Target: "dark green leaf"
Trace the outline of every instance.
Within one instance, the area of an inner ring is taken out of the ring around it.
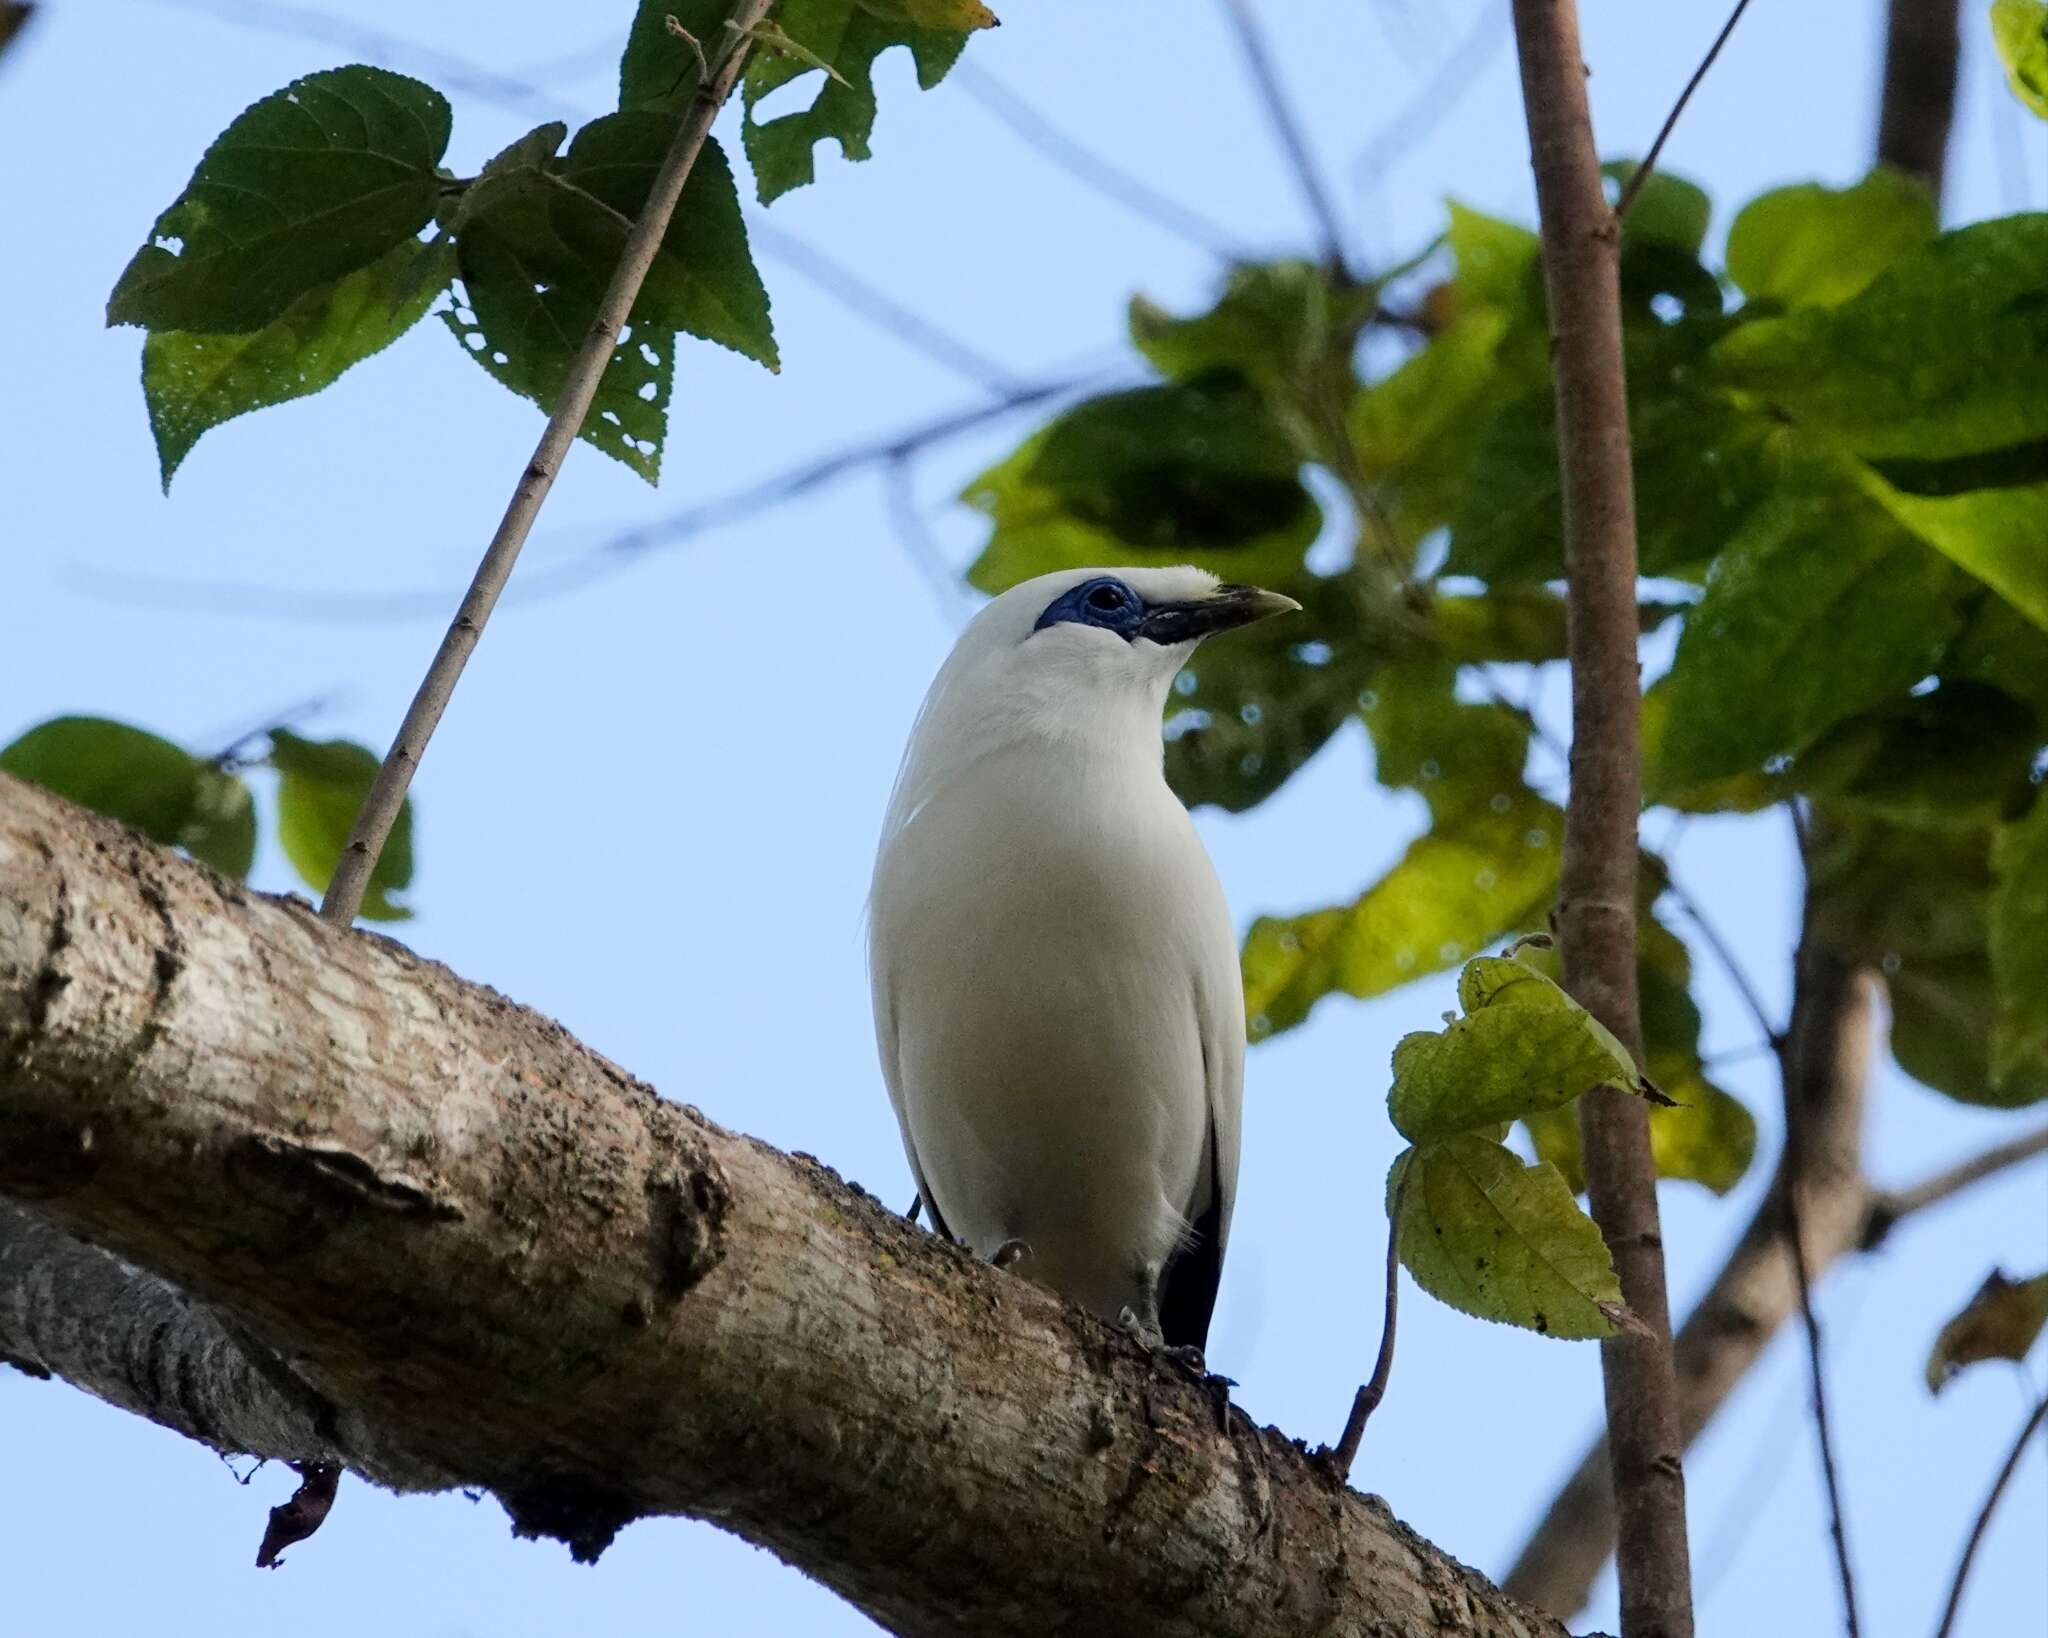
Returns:
[[[243,782],[155,734],[107,719],[67,715],[36,726],[0,752],[0,771],[36,783],[75,803],[128,824],[159,843],[181,847],[218,870],[237,877],[246,876],[253,856],[256,829],[249,791]]]
[[[1988,1360],[2023,1361],[2048,1324],[2048,1272],[2018,1282],[1995,1269],[1967,1304],[1942,1328],[1924,1372],[1930,1392],[1938,1393],[1956,1373],[1968,1365]]]
[[[443,182],[437,170],[450,135],[450,110],[438,91],[405,76],[358,65],[309,75],[247,109],[209,147],[183,194],[156,220],[150,238],[121,275],[109,301],[107,322],[163,330],[239,333],[263,329],[299,298],[371,263],[419,232],[431,218]]]
[[[885,16],[855,0],[786,0],[776,13],[780,28],[809,51],[833,66],[841,80],[819,75],[819,92],[809,107],[762,121],[757,106],[770,92],[815,70],[794,56],[759,51],[749,60],[744,77],[747,110],[743,136],[763,204],[815,179],[813,146],[825,138],[836,140],[848,161],[866,160],[877,108],[871,77],[876,57],[894,45],[908,46],[913,55],[920,87],[930,89],[942,79],[967,43],[967,30],[923,26],[904,17]]]
[[[666,19],[671,16],[696,39],[706,61],[715,56],[725,43],[724,23],[734,9],[735,0],[639,0],[620,62],[620,110],[653,109],[679,114],[695,91],[701,77],[699,55],[668,29]]]
[[[1799,755],[1792,781],[1805,793],[1826,796],[1833,806],[1924,828],[1980,828],[1997,820],[2027,788],[2029,770],[2044,739],[2031,708],[1995,687],[1952,677],[1937,688],[1839,722]]]
[[[1376,291],[1363,285],[1336,290],[1325,270],[1309,262],[1283,261],[1237,268],[1232,272],[1222,296],[1210,310],[1189,318],[1178,318],[1142,296],[1133,298],[1127,316],[1133,345],[1164,375],[1184,382],[1220,369],[1233,370],[1263,384],[1299,385],[1330,364],[1349,375],[1351,342],[1375,306]]]
[[[369,749],[344,740],[310,741],[283,729],[272,730],[269,762],[279,772],[279,839],[291,864],[316,892],[325,892],[380,763]],[[370,921],[407,920],[413,912],[391,898],[410,884],[413,872],[411,802],[407,798],[372,871],[359,915]]]
[[[2048,799],[2037,798],[2024,816],[1997,827],[1991,849],[1992,889],[1989,904],[1988,951],[1996,992],[1996,1019],[1991,1042],[1990,1067],[1994,1092],[2048,1081]]]
[[[1896,697],[1932,670],[1946,641],[1959,629],[1962,588],[1952,568],[1850,490],[1820,482],[1784,491],[1763,507],[1721,555],[1701,601],[1687,617],[1668,683],[1669,714],[1644,781],[1651,801],[1800,751],[1836,721]]]
[[[235,416],[322,390],[357,363],[386,347],[422,317],[453,272],[452,253],[443,240],[430,248],[408,239],[369,265],[299,297],[279,318],[258,331],[220,335],[164,330],[150,332],[143,349],[143,385],[166,491],[178,466],[203,434]]]
[[[994,521],[990,542],[968,573],[972,585],[992,593],[1043,572],[1102,563],[1198,564],[1235,581],[1284,587],[1300,574],[1303,555],[1321,528],[1321,509],[1300,481],[1301,454],[1249,384],[1236,374],[1218,373],[1195,381],[1142,388],[1083,401],[1030,438],[1013,456],[973,480],[963,497]]]
[[[2025,618],[2003,599],[1985,592],[1969,611],[1965,628],[1944,659],[1941,668],[1946,676],[1986,683],[2029,706],[2040,729],[2048,733],[2048,632]]]
[[[1633,200],[1623,226],[1624,254],[1633,240],[1674,248],[1689,257],[1696,255],[1705,238],[1711,215],[1709,197],[1697,186],[1664,170],[1653,171]],[[1602,175],[1614,184],[1610,192],[1616,199],[1640,170],[1636,161],[1611,161],[1601,167]]]
[[[2034,112],[2048,120],[2048,5],[2039,0],[1993,0],[1991,15],[1994,37],[2013,91]]]
[[[1757,197],[1739,213],[1729,231],[1727,255],[1728,274],[1752,300],[1773,301],[1788,307],[1836,306],[1856,295],[1891,264],[1934,238],[1939,227],[1932,197],[1924,183],[1902,172],[1880,168],[1852,187],[1838,190],[1814,183],[1787,186]]]
[[[1896,261],[1857,296],[1837,307],[1809,309],[1743,326],[1720,343],[1713,356],[1714,375],[1794,420],[1828,432],[1862,455],[1926,460],[1978,453],[2048,436],[2048,213],[1981,222],[1943,235]]]
[[[1389,1212],[1400,1206],[1395,1229],[1400,1260],[1424,1290],[1463,1312],[1566,1340],[1610,1336],[1629,1322],[1617,1276],[1597,1226],[1580,1210],[1563,1178],[1548,1165],[1526,1166],[1504,1145],[1467,1133],[1405,1151],[1395,1162],[1388,1184]]]

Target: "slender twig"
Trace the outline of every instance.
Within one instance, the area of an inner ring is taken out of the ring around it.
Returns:
[[[1045,159],[1088,187],[1162,229],[1227,261],[1245,260],[1247,252],[1231,231],[1157,190],[1139,176],[1066,135],[999,80],[969,60],[961,60],[948,75],[948,85],[955,85]]]
[[[1366,142],[1348,168],[1353,179],[1369,183],[1424,140],[1451,115],[1480,80],[1480,70],[1511,37],[1511,31],[1502,27],[1503,0],[1481,0],[1466,34],[1443,59],[1420,89]]]
[[[1907,1187],[1872,1195],[1862,1241],[1862,1249],[1872,1249],[1903,1219],[1942,1202],[1969,1187],[2048,1151],[2048,1126],[1997,1145]]]
[[[1023,386],[1018,377],[1004,365],[951,334],[858,275],[826,253],[780,228],[756,211],[747,219],[750,243],[799,273],[841,304],[900,341],[984,387],[991,395],[1005,399]]]
[[[1774,1053],[1784,1052],[1788,1032],[1775,1022],[1763,1002],[1759,990],[1724,935],[1689,891],[1679,882],[1668,861],[1644,849],[1644,864],[1698,933],[1738,993]]]
[[[1340,1477],[1347,1477],[1355,1461],[1369,1419],[1385,1397],[1395,1353],[1399,1280],[1399,1227],[1411,1170],[1405,1166],[1389,1206],[1382,1336],[1371,1378],[1357,1390],[1345,1427],[1329,1457],[1329,1464]]]
[[[1987,1531],[1991,1517],[2024,1454],[2028,1442],[2048,1417],[2048,1398],[2043,1398],[2032,1410],[2007,1456],[1977,1516],[1955,1574],[1936,1638],[1949,1638],[1958,1614],[1965,1584],[1975,1556]]]
[[[429,740],[503,590],[534,521],[582,425],[641,286],[660,249],[664,233],[710,127],[737,78],[749,44],[748,31],[764,19],[775,0],[739,0],[713,74],[699,86],[651,186],[645,207],[627,236],[618,263],[534,453],[518,479],[505,514],[362,805],[320,908],[323,919],[342,926],[352,923],[376,863]]]
[[[1841,1484],[1827,1395],[1822,1333],[1812,1295],[1812,1275],[1803,1224],[1802,1199],[1807,1173],[1805,1114],[1801,1090],[1808,1079],[1803,1065],[1793,1064],[1783,1079],[1787,1159],[1781,1192],[1784,1234],[1789,1249],[1806,1346],[1812,1407],[1822,1473],[1829,1509],[1830,1528],[1848,1638],[1858,1638],[1860,1627],[1854,1570],[1848,1543]],[[1811,958],[1805,938],[1794,963],[1802,971]],[[1807,1037],[1794,1023],[1792,1038],[1802,1044]]]
[[[1514,0],[1514,21],[1548,295],[1563,502],[1573,734],[1556,922],[1564,987],[1630,1048],[1641,1053],[1635,913],[1641,784],[1637,551],[1619,285],[1619,238],[1604,194],[1590,112],[1575,0]],[[1588,1194],[1636,1326],[1602,1342],[1612,1484],[1617,1503],[1622,1632],[1688,1638],[1694,1632],[1678,1392],[1673,1360],[1662,1235],[1645,1105],[1634,1098],[1602,1088],[1580,1098],[1581,1144]]]
[[[239,730],[230,735],[225,732],[210,738],[224,742],[223,747],[207,759],[217,767],[227,767],[240,761],[241,754],[253,741],[265,737],[275,729],[288,727],[332,708],[337,696],[331,692],[307,697],[279,710],[268,713],[251,726]]]
[[[1622,190],[1614,208],[1616,219],[1624,218],[1653,171],[1661,152],[1689,101],[1713,65],[1751,0],[1737,0],[1731,14],[1680,94],[1645,156]]]
[[[913,483],[912,461],[907,454],[893,458],[885,469],[886,498],[900,546],[931,594],[941,618],[956,631],[964,624],[969,601],[962,581],[946,561],[918,509]]]
[[[1227,16],[1237,32],[1251,76],[1321,234],[1323,260],[1334,273],[1346,272],[1345,235],[1330,193],[1313,158],[1300,120],[1282,84],[1262,33],[1246,0],[1221,0]]]

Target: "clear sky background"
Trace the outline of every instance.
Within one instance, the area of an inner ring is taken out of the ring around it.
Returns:
[[[0,257],[0,740],[66,710],[122,717],[209,751],[313,695],[329,703],[301,729],[385,744],[541,425],[430,320],[328,392],[210,434],[163,499],[137,381],[139,333],[101,329],[107,289],[212,136],[242,107],[308,70],[371,59],[441,82],[457,109],[451,164],[466,172],[540,119],[607,109],[628,0],[575,8],[523,0],[332,0],[335,14],[539,86],[523,107],[464,90],[422,58],[312,37],[279,6],[52,0],[0,71],[7,253]],[[667,547],[563,596],[512,600],[492,626],[419,777],[415,947],[560,1019],[585,1041],[728,1125],[819,1155],[887,1200],[912,1194],[874,1061],[860,927],[873,844],[905,730],[965,606],[921,572],[874,469]],[[391,1497],[350,1481],[324,1530],[272,1574],[250,1568],[266,1510],[293,1482],[268,1468],[242,1489],[209,1452],[64,1388],[0,1374],[0,1628],[47,1638],[290,1630],[297,1634],[862,1633],[865,1620],[767,1555],[697,1523],[641,1522],[592,1570],[555,1545],[514,1542],[496,1502]],[[1129,294],[1192,308],[1216,286],[1217,258],[1074,184],[953,84],[920,95],[901,52],[884,62],[874,162],[821,161],[821,179],[771,216],[1020,379],[1115,360]],[[1338,1000],[1249,1060],[1244,1180],[1211,1355],[1251,1414],[1310,1440],[1333,1438],[1377,1340],[1389,1049],[1449,1004],[1448,977],[1366,1004]],[[1931,1401],[1919,1373],[1937,1327],[1995,1264],[2030,1273],[2048,1255],[2048,1179],[2036,1164],[1905,1227],[1878,1259],[1840,1267],[1821,1296],[1868,1635],[1930,1633],[1965,1529],[2042,1376],[1982,1367]],[[1260,8],[1364,265],[1386,264],[1435,232],[1446,196],[1527,221],[1533,203],[1504,0],[1268,0]],[[703,343],[682,349],[661,490],[579,445],[520,571],[537,582],[607,537],[823,453],[986,398],[988,386],[865,320],[761,246],[786,367],[778,378]],[[1309,220],[1211,0],[1013,0],[967,56],[1051,120],[1267,253],[1309,246]],[[1461,1317],[1409,1289],[1392,1387],[1353,1476],[1449,1551],[1497,1575],[1599,1418],[1598,1354]],[[1784,181],[1852,181],[1871,153],[1882,6],[1875,0],[1754,5],[1666,153],[1715,197],[1717,235],[1742,200]],[[1688,1461],[1703,1634],[1835,1631],[1837,1606],[1796,1338],[1788,1328]],[[1239,918],[1348,898],[1418,829],[1420,802],[1373,788],[1355,728],[1255,814],[1201,820]],[[1723,5],[1588,0],[1583,13],[1602,151],[1638,154],[1726,13]],[[1797,891],[1782,817],[1691,823],[1675,858],[1783,1015]],[[2048,143],[2002,90],[1978,0],[1970,0],[1948,218],[2048,207]],[[1985,1545],[1961,1630],[1978,1638],[2048,1631],[2048,1464],[2037,1441]],[[2024,1118],[1960,1110],[1884,1067],[1868,1148],[1874,1177],[1900,1183],[2021,1128]],[[1776,1082],[1754,1057],[1721,1072],[1763,1121],[1763,1163],[1731,1201],[1665,1189],[1675,1307],[1687,1310],[1747,1217],[1777,1144]],[[937,450],[913,468],[914,509],[950,564],[969,561],[981,530],[950,496],[1029,428],[1028,416]],[[1720,974],[1703,962],[1710,1049],[1740,1050],[1756,1031]],[[1611,1576],[1581,1626],[1614,1624]],[[267,843],[256,883],[294,885]],[[290,593],[274,607],[208,583]]]

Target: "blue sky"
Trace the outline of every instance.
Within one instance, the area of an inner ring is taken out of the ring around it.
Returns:
[[[905,730],[958,619],[894,527],[881,474],[869,469],[545,600],[514,598],[492,626],[419,777],[416,947],[559,1018],[587,1042],[728,1125],[817,1154],[887,1199],[912,1192],[873,1058],[859,924],[873,842]],[[261,7],[105,0],[50,7],[0,71],[12,254],[0,260],[0,465],[8,594],[0,602],[0,741],[59,711],[103,712],[211,750],[306,697],[330,701],[303,729],[386,741],[540,426],[429,322],[329,392],[210,434],[162,498],[137,382],[138,333],[101,329],[105,291],[218,128],[258,95],[364,49],[220,20]],[[554,1545],[514,1542],[495,1502],[391,1498],[351,1482],[324,1531],[272,1575],[249,1569],[265,1510],[292,1482],[268,1469],[243,1490],[208,1452],[67,1390],[0,1372],[0,1556],[17,1629],[49,1636],[290,1628],[311,1638],[390,1621],[433,1638],[619,1630],[657,1618],[674,1631],[866,1632],[866,1621],[768,1556],[696,1523],[642,1522],[592,1571]],[[1022,379],[1114,358],[1129,294],[1192,307],[1219,277],[1214,256],[1073,184],[954,85],[918,94],[904,60],[883,63],[877,156],[777,205],[771,218]],[[1308,1027],[1251,1054],[1240,1209],[1211,1352],[1251,1414],[1310,1440],[1333,1437],[1376,1342],[1388,1051],[1449,1004],[1443,979],[1370,1003],[1328,1002]],[[1995,1263],[2031,1271],[2048,1247],[2048,1188],[2037,1165],[1903,1229],[1880,1259],[1840,1269],[1821,1295],[1868,1633],[1931,1631],[1964,1528],[2039,1382],[1984,1367],[1930,1401],[1918,1373],[1938,1324]],[[1504,4],[1269,0],[1260,8],[1362,262],[1388,262],[1435,232],[1446,196],[1526,220],[1533,208]],[[662,489],[579,447],[549,505],[521,578],[574,562],[604,536],[987,395],[985,386],[853,314],[785,262],[763,254],[785,365],[779,377],[701,343],[681,353]],[[1264,252],[1307,247],[1310,225],[1213,3],[1014,1],[971,57],[1050,119]],[[1468,1320],[1410,1292],[1394,1379],[1354,1476],[1449,1551],[1497,1574],[1599,1416],[1597,1354]],[[1753,7],[1670,144],[1665,163],[1708,187],[1723,231],[1733,205],[1778,182],[1858,176],[1871,149],[1881,6],[1866,0]],[[1693,1453],[1689,1466],[1703,1633],[1830,1631],[1837,1612],[1798,1353],[1788,1331]],[[457,91],[453,166],[467,170],[541,118],[603,111],[629,5],[335,2],[351,19],[544,87],[523,110]],[[1354,730],[1254,815],[1201,820],[1239,918],[1350,897],[1417,829],[1420,805],[1376,790]],[[1725,14],[1721,5],[1586,4],[1595,116],[1605,154],[1639,152]],[[1675,858],[1783,1014],[1796,896],[1787,835],[1771,818],[1692,823]],[[2048,206],[2048,143],[2009,106],[1971,0],[1949,218]],[[1962,1630],[1988,1638],[2048,1627],[2048,1467],[2037,1442],[1983,1550]],[[1874,1101],[1870,1170],[1900,1183],[2020,1128],[2018,1121],[1955,1108],[1885,1069]],[[980,531],[950,495],[1029,427],[1028,417],[944,446],[910,471],[914,508],[948,562],[968,561]],[[1675,1306],[1689,1307],[1754,1204],[1755,1183],[1727,1202],[1666,1189]],[[1705,968],[1710,1046],[1739,1049],[1755,1031],[1724,979]],[[1753,1059],[1726,1070],[1775,1143],[1774,1081]],[[1416,100],[1461,52],[1463,96],[1425,129]],[[205,588],[215,582],[294,594],[274,611]],[[398,591],[410,617],[365,620],[357,600]],[[293,885],[268,846],[258,884]],[[1613,1625],[1611,1582],[1582,1625]]]

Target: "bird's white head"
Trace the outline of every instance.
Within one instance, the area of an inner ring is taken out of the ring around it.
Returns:
[[[928,694],[913,735],[899,789],[899,808],[922,771],[932,775],[1025,737],[1126,754],[1146,744],[1158,746],[1165,698],[1175,676],[1204,638],[1301,606],[1289,597],[1248,586],[1221,583],[1217,576],[1192,567],[1072,569],[1039,576],[1005,591],[981,610],[960,637]]]

